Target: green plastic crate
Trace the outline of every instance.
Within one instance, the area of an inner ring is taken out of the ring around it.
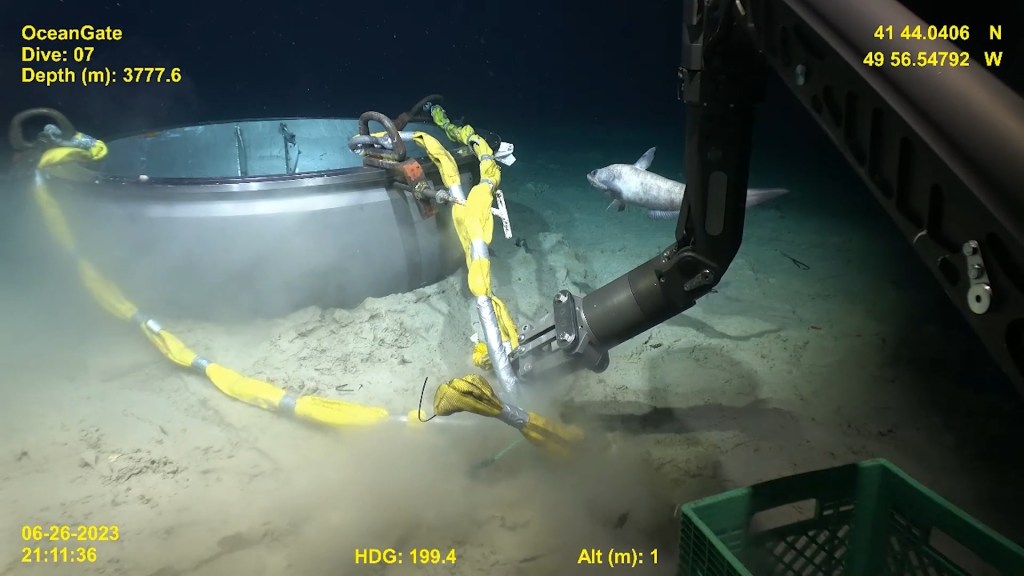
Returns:
[[[1024,550],[963,512],[885,460],[877,459],[768,481],[680,506],[681,529],[679,575],[684,576],[989,576],[1024,576]]]

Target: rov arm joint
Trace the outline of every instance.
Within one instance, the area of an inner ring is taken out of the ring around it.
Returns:
[[[563,290],[554,298],[552,316],[537,327],[523,326],[522,343],[511,355],[519,374],[580,367],[599,372],[608,366],[608,350],[692,307],[698,299],[712,290],[726,273],[740,246],[744,222],[754,108],[762,95],[765,68],[748,35],[736,26],[728,5],[687,1],[680,97],[687,105],[686,164],[688,183],[677,226],[675,241],[653,258],[582,298]],[[547,354],[561,351],[554,360]]]

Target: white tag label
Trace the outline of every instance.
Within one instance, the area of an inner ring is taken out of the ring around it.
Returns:
[[[514,150],[514,144],[507,142],[501,142],[495,154],[496,161],[506,166],[511,166],[516,160],[513,154]]]

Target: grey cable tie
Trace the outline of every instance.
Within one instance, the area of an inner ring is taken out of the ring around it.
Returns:
[[[205,374],[206,370],[211,363],[211,361],[207,359],[200,356],[196,356],[191,363],[190,367],[200,373]]]
[[[299,395],[292,392],[286,392],[279,402],[277,410],[287,412],[294,415]]]
[[[498,419],[519,430],[523,429],[527,424],[529,417],[528,413],[523,409],[513,405],[505,404],[503,407],[502,412],[498,415]]]

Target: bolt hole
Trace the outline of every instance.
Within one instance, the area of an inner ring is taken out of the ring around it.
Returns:
[[[937,265],[942,278],[951,286],[956,286],[958,283],[960,278],[955,265],[950,260],[948,257],[942,256],[944,257],[939,258]]]

